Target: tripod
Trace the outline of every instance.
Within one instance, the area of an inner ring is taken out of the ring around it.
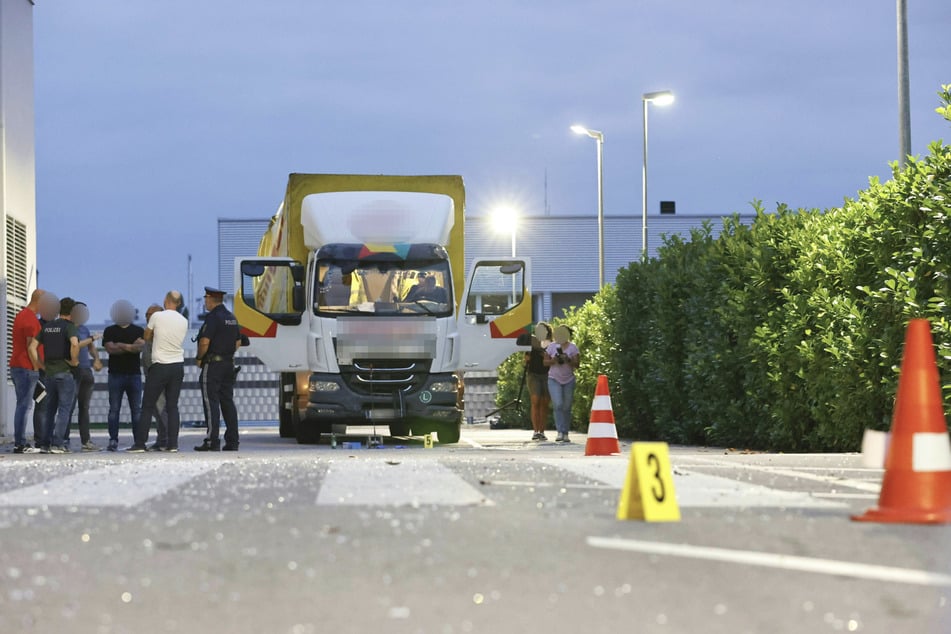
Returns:
[[[525,415],[522,409],[522,397],[525,387],[528,368],[528,364],[524,364],[523,370],[520,381],[519,390],[515,399],[488,413],[485,418],[488,418],[498,413],[514,406],[520,418]]]

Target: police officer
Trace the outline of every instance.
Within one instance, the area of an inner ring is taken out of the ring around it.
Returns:
[[[195,447],[195,451],[237,451],[239,443],[237,413],[233,398],[233,391],[235,379],[234,355],[241,344],[240,329],[235,316],[223,305],[225,292],[206,286],[204,297],[206,316],[198,336],[196,360],[201,369],[200,382],[202,391],[204,411],[209,434],[202,445]],[[224,448],[220,444],[220,420],[223,416],[226,427]]]

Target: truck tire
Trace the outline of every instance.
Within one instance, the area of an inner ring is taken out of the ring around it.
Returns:
[[[305,419],[299,421],[297,425],[297,431],[296,436],[298,444],[319,444],[321,436],[321,427],[315,419]]]
[[[459,442],[461,433],[461,423],[451,423],[440,427],[437,431],[437,435],[439,444],[454,444]]]
[[[411,431],[409,426],[404,424],[389,424],[389,431],[391,436],[409,436]]]
[[[279,388],[279,434],[281,438],[295,438],[297,435],[297,429],[300,417],[296,405],[296,376],[292,373],[283,373],[280,375]],[[291,388],[287,391],[287,386]]]

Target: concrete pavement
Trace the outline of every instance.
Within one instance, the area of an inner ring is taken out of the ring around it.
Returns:
[[[181,454],[73,454],[65,456],[0,454],[0,614],[4,623],[21,632],[367,632],[619,632],[943,632],[949,628],[951,528],[852,523],[848,515],[875,503],[882,471],[863,469],[857,455],[745,454],[716,449],[672,448],[674,479],[683,519],[674,525],[616,521],[614,514],[627,463],[626,457],[584,457],[583,435],[567,446],[527,441],[530,431],[467,428],[459,445],[424,449],[419,439],[387,439],[383,449],[333,450],[327,445],[305,446],[279,439],[273,427],[244,429],[240,453],[199,454],[187,449],[200,442],[200,432],[184,431]]]

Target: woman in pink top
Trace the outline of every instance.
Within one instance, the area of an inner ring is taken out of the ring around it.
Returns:
[[[576,379],[574,370],[580,366],[580,352],[576,345],[570,341],[572,332],[567,326],[561,325],[554,329],[554,341],[546,350],[544,365],[549,367],[548,382],[557,433],[556,442],[569,442],[568,433],[571,421],[571,410]]]

